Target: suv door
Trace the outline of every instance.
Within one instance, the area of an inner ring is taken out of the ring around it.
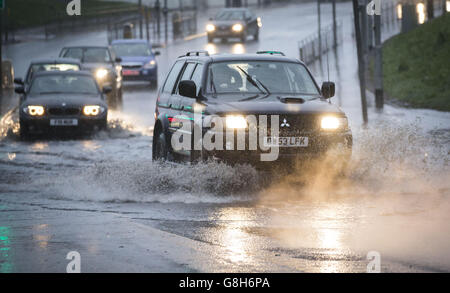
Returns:
[[[176,86],[174,90],[174,94],[171,96],[171,100],[170,104],[171,104],[172,113],[175,114],[173,117],[177,117],[175,123],[171,123],[170,132],[174,132],[180,129],[186,123],[190,123],[190,117],[185,115],[184,111],[184,107],[188,98],[180,96],[178,92],[178,85],[181,80],[190,80],[193,72],[197,64],[193,62],[187,62],[184,67],[182,73],[178,79]],[[185,151],[174,151],[183,155],[189,154]],[[192,99],[191,100],[192,103]]]
[[[171,104],[171,100],[174,89],[181,71],[184,65],[184,59],[179,61],[175,62],[166,78],[164,84],[161,88],[156,104],[155,113],[158,118],[161,114],[166,114],[171,117],[178,114],[172,113]]]

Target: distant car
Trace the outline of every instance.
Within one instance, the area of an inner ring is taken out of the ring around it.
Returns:
[[[92,72],[101,88],[105,85],[111,86],[112,90],[107,99],[108,105],[112,108],[117,108],[121,106],[123,93],[122,86],[122,68],[120,64],[121,60],[118,56],[117,58],[111,47],[107,46],[76,46],[74,47],[66,47],[61,50],[60,57],[77,59],[81,61],[83,70],[88,70]]]
[[[157,88],[158,82],[158,68],[155,56],[161,54],[157,51],[153,52],[151,44],[148,41],[140,39],[122,39],[112,41],[112,47],[117,55],[122,59],[121,63],[124,80],[139,81],[149,81],[152,88]]]
[[[219,11],[213,19],[212,17],[206,27],[208,42],[213,42],[215,38],[219,38],[223,39],[230,38],[239,38],[243,42],[247,41],[247,36],[252,35],[256,41],[259,39],[259,31],[262,26],[261,19],[254,14],[253,12],[246,8],[226,8]]]
[[[77,71],[81,70],[81,63],[78,59],[64,58],[58,58],[54,59],[39,59],[31,61],[24,79],[20,78],[15,78],[14,83],[27,87],[30,83],[35,73],[45,71]]]
[[[28,89],[23,86],[16,87],[16,92],[25,96],[19,107],[20,133],[21,138],[26,138],[31,135],[36,134],[44,134],[64,130],[86,132],[90,132],[106,128],[107,122],[108,107],[106,103],[104,94],[111,92],[111,86],[105,86],[101,91],[96,81],[90,72],[80,71],[51,71],[35,73]]]

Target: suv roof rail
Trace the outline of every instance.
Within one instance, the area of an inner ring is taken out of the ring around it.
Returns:
[[[257,54],[268,54],[272,55],[276,54],[278,55],[285,56],[285,54],[283,52],[279,51],[257,51],[256,55]]]
[[[197,51],[190,51],[186,53],[186,54],[179,57],[179,58],[183,57],[194,56],[200,56],[200,54],[204,54],[204,56],[210,56],[209,52],[205,50],[199,50]]]

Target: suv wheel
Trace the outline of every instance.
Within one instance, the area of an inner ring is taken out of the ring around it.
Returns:
[[[168,159],[169,150],[168,149],[164,132],[162,131],[161,133],[154,137],[155,142],[154,140],[153,146],[154,146],[153,150],[152,155],[153,160],[162,160],[164,161]]]
[[[257,29],[255,35],[254,36],[254,40],[257,41],[259,40],[259,29]]]
[[[243,33],[240,38],[241,42],[244,43],[246,42],[247,37],[246,33]]]

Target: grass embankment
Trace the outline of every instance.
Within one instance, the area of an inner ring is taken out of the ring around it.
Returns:
[[[383,47],[383,64],[384,88],[387,96],[397,100],[409,106],[419,108],[427,108],[445,111],[450,111],[450,12],[445,15],[428,22],[407,33],[398,35],[388,40]]]
[[[105,12],[119,9],[136,8],[136,4],[124,2],[103,1],[95,0],[81,0],[81,16],[68,16],[66,13],[66,7],[70,0],[6,0],[6,8],[8,27],[18,29],[42,25],[58,21],[70,20],[71,17],[94,17],[100,15]]]

